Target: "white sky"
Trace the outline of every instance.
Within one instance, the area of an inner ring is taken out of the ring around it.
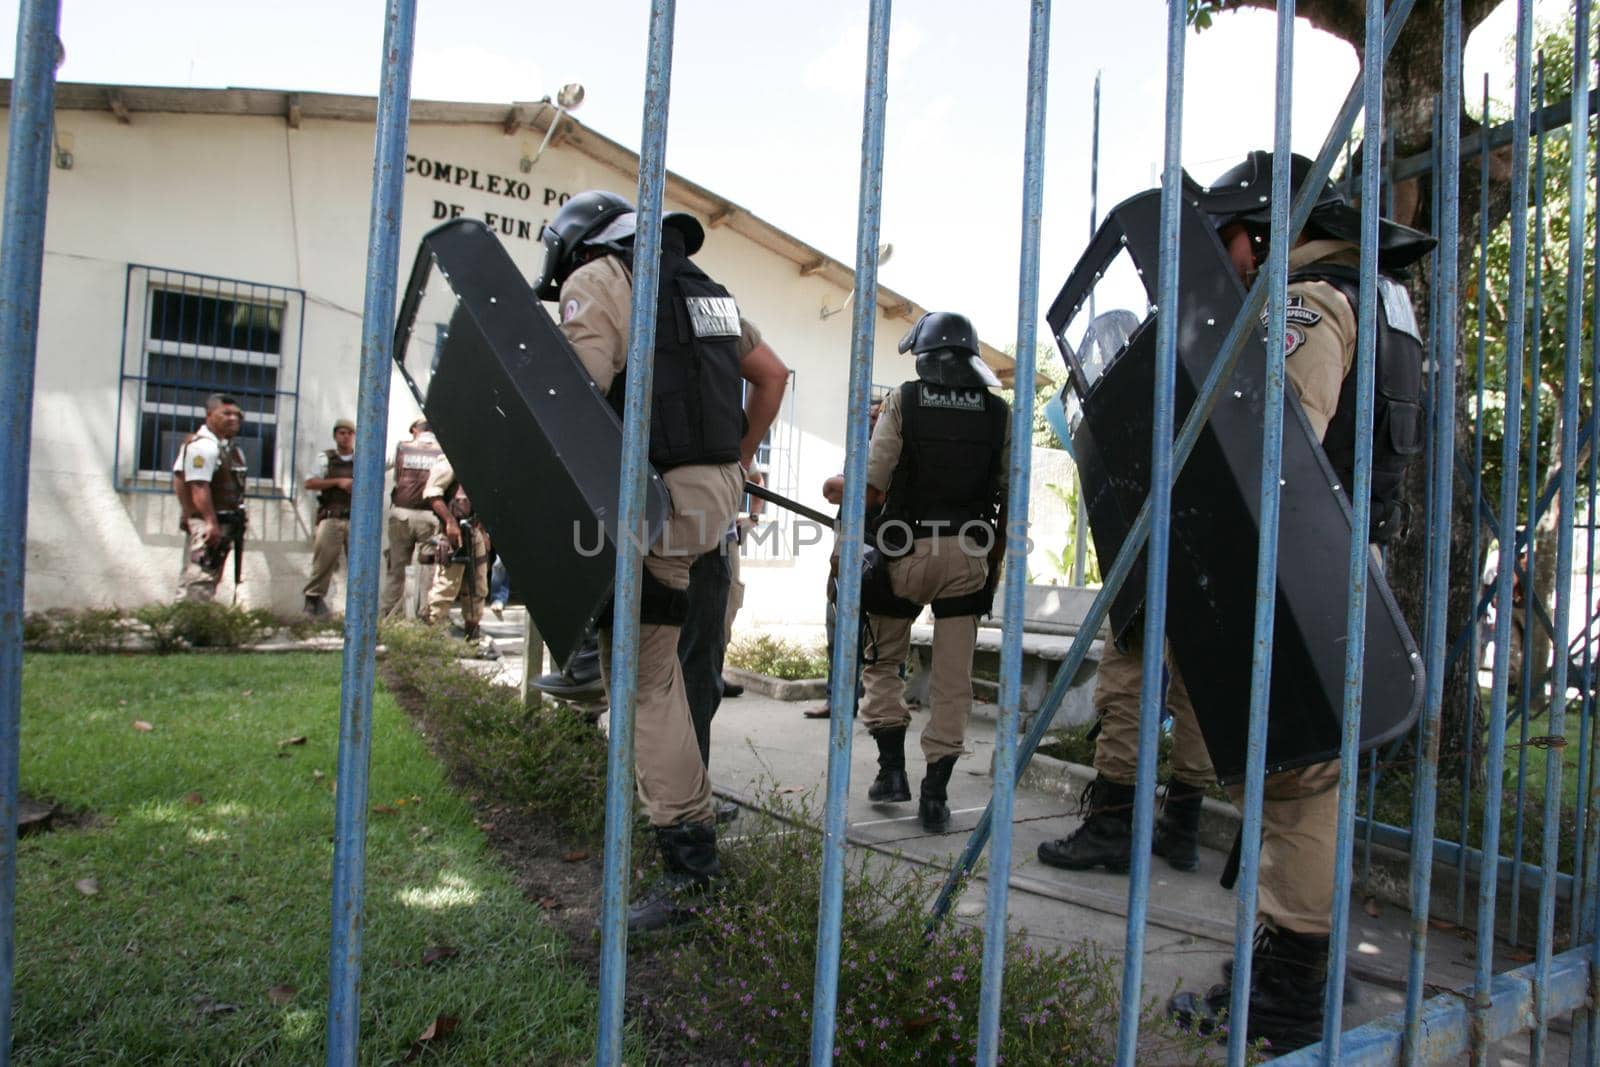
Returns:
[[[895,246],[879,280],[926,306],[966,312],[989,342],[1003,346],[1015,338],[1029,5],[1021,0],[975,6],[967,0],[901,0],[893,14],[881,239]],[[667,165],[847,263],[854,261],[867,8],[863,1],[688,0],[678,4]],[[384,6],[379,0],[160,0],[63,0],[64,81],[376,93]],[[1056,3],[1052,24],[1040,313],[1068,274],[1087,238],[1092,84],[1103,69],[1100,211],[1155,183],[1163,135],[1166,6],[1156,0],[1120,0],[1114,3]],[[646,0],[594,0],[558,5],[506,0],[422,0],[418,18],[413,94],[417,98],[502,102],[538,99],[575,80],[587,87],[577,118],[630,148],[639,147],[648,11]],[[1208,180],[1254,147],[1271,147],[1274,16],[1242,11],[1187,40],[1184,163],[1196,178]],[[1301,22],[1296,42],[1295,148],[1313,154],[1358,68],[1353,50]],[[1513,21],[1504,9],[1469,48],[1467,85],[1476,85],[1486,64],[1496,66]],[[8,34],[0,47],[0,70],[11,71],[15,45]],[[0,0],[0,25],[15,25],[17,0]],[[1564,4],[1538,0],[1539,15],[1559,19]]]

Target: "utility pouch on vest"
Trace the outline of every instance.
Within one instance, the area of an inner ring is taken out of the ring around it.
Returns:
[[[877,548],[866,548],[863,557],[861,607],[868,613],[896,618],[915,619],[922,613],[922,605],[914,601],[900,597],[893,592],[889,572],[889,559]]]

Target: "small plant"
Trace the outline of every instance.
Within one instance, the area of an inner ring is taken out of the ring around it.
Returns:
[[[265,609],[242,609],[228,605],[185,601],[166,604],[148,604],[136,610],[135,617],[149,629],[156,651],[166,653],[189,648],[234,648],[269,635],[277,627],[273,616]]]
[[[784,680],[810,679],[824,677],[828,674],[828,662],[825,650],[820,646],[805,647],[794,641],[768,634],[760,634],[733,642],[727,650],[726,662],[730,665],[750,672]]]
[[[748,1062],[790,1062],[809,1040],[822,845],[805,804],[775,796],[763,801],[805,829],[773,823],[774,832],[753,834],[725,849],[726,889],[690,931],[673,964],[685,991],[656,1006],[657,1013],[679,1033],[694,1033],[720,1051]],[[948,920],[929,938],[925,927],[935,876],[921,868],[911,872],[863,852],[851,853],[845,876],[835,1061],[853,1064],[970,1062],[976,1049],[984,931]],[[1088,1064],[1110,1062],[1120,1000],[1112,963],[1091,944],[1043,950],[1014,935],[1008,940],[1001,1051],[1005,1064]]]
[[[128,630],[124,613],[118,608],[96,608],[83,610],[57,609],[27,616],[24,622],[24,641],[37,649],[73,653],[104,653],[119,649]]]
[[[605,737],[590,722],[564,705],[552,702],[525,709],[515,691],[459,666],[460,644],[423,625],[411,622],[396,622],[383,625],[380,635],[388,651],[383,665],[390,685],[412,689],[429,710],[428,725],[443,756],[473,787],[575,834],[598,836],[603,828],[607,758]]]
[[[344,626],[343,616],[333,614],[312,617],[302,614],[296,614],[275,617],[274,625],[280,633],[298,640],[302,640],[325,634],[342,634]]]

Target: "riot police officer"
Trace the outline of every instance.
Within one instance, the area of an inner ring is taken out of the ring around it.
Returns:
[[[692,898],[705,892],[720,872],[710,785],[691,719],[677,649],[687,607],[691,565],[704,553],[717,551],[738,510],[746,471],[781,402],[789,371],[741,314],[732,295],[690,260],[704,242],[704,228],[690,215],[669,212],[663,219],[649,459],[669,490],[672,510],[661,538],[645,557],[641,592],[635,742],[638,791],[655,833],[664,871],[653,890],[630,908],[629,930],[653,930],[692,919]],[[570,198],[543,229],[545,268],[533,287],[540,299],[559,301],[561,330],[595,383],[621,416],[631,308],[636,218],[632,203],[613,193],[593,189]],[[609,632],[601,632],[602,665],[609,677]]]
[[[874,803],[910,801],[904,749],[910,717],[900,668],[907,657],[911,622],[931,603],[935,618],[931,662],[930,721],[920,737],[928,768],[920,786],[919,819],[928,832],[943,832],[949,825],[947,785],[962,747],[972,701],[972,663],[978,620],[992,605],[991,559],[1000,544],[1008,471],[1009,405],[988,390],[1000,384],[980,357],[976,331],[964,315],[934,311],[923,315],[899,344],[899,351],[915,353],[917,377],[885,396],[869,451],[867,507],[881,506],[863,580],[862,604],[869,617],[860,717],[878,745],[879,771],[867,794]]]
[[[1331,913],[1339,762],[1329,761],[1267,776],[1264,794],[1255,959],[1249,1005],[1249,1037],[1268,1039],[1279,1052],[1320,1041]],[[1285,331],[1285,378],[1346,492],[1353,482],[1360,215],[1329,182],[1322,189],[1304,232],[1290,252]],[[1378,545],[1394,537],[1403,523],[1401,485],[1406,465],[1422,448],[1420,410],[1421,345],[1409,298],[1394,275],[1429,251],[1433,239],[1385,219],[1380,232],[1380,318],[1374,443],[1370,540]],[[1139,713],[1140,653],[1107,646],[1095,699],[1101,718],[1090,814],[1076,834],[1040,846],[1040,860],[1058,866],[1128,868]],[[1211,216],[1230,262],[1246,286],[1254,279],[1268,252],[1272,153],[1257,150],[1203,189],[1190,183],[1185,194]],[[1175,721],[1175,775],[1155,838],[1156,849],[1182,870],[1194,867],[1201,786],[1210,780],[1210,762],[1180,675],[1169,659],[1167,704]],[[1168,1008],[1182,1022],[1208,1031],[1228,1009],[1232,988],[1224,982],[1203,993],[1179,993]],[[1298,193],[1310,176],[1312,161],[1297,155],[1291,160],[1291,191]],[[1229,790],[1237,803],[1243,796],[1242,785]]]

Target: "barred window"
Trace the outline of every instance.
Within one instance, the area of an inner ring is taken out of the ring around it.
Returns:
[[[755,461],[765,472],[765,486],[771,490],[793,499],[801,495],[798,481],[799,459],[799,439],[794,416],[796,385],[795,373],[791,368],[785,395],[779,413],[757,448]],[[796,552],[796,516],[787,510],[763,501],[756,501],[746,494],[740,506],[747,514],[754,503],[758,508],[756,526],[744,536],[740,551],[745,559],[792,561]]]
[[[294,482],[294,436],[298,399],[303,291],[188,272],[134,265],[129,267],[121,373],[116,470],[119,490],[168,489],[171,466],[184,439],[204,422],[207,395],[226,392],[238,401],[245,417],[238,441],[248,464],[248,491],[253,495],[288,496]]]

